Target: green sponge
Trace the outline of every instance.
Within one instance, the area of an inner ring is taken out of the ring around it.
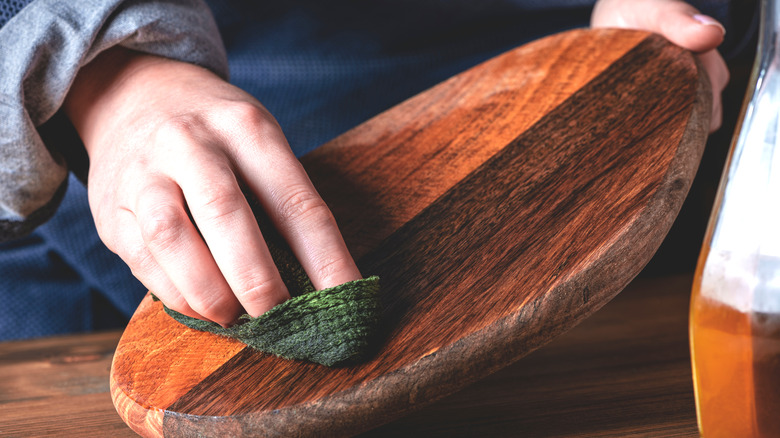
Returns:
[[[313,290],[308,281],[309,289],[276,306],[256,319],[246,314],[240,317],[240,323],[226,329],[217,324],[184,315],[166,307],[165,311],[177,321],[191,328],[237,339],[255,349],[289,359],[301,359],[329,366],[347,365],[364,360],[370,351],[380,319],[381,307],[379,300],[379,278],[374,276],[318,291]],[[290,287],[291,295],[296,295],[296,290]],[[292,276],[301,279],[300,274]]]

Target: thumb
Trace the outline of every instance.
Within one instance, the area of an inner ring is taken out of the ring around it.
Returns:
[[[704,52],[714,49],[722,42],[725,35],[725,29],[716,19],[702,14],[694,7],[682,1],[676,0],[600,0],[594,9],[592,20],[594,27],[619,27],[646,30],[660,34],[672,42],[686,49],[696,52]]]
[[[725,28],[714,18],[701,14],[692,6],[679,2],[675,5],[670,4],[665,8],[658,8],[657,25],[655,29],[649,29],[662,35],[677,45],[694,52],[705,52],[713,49],[722,43],[725,35]]]

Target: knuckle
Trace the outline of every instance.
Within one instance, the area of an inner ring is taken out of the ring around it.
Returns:
[[[205,190],[202,203],[194,213],[201,219],[211,223],[220,222],[234,215],[243,209],[246,204],[246,200],[241,192],[226,184],[215,183],[210,185]]]
[[[175,243],[182,236],[189,221],[182,209],[177,206],[169,204],[162,204],[147,209],[139,214],[139,224],[141,235],[145,243],[151,248],[159,249],[167,247]]]
[[[149,276],[155,264],[154,259],[146,247],[142,245],[126,245],[123,249],[123,253],[122,257],[133,271],[139,273],[143,277]]]
[[[250,277],[239,279],[236,295],[241,298],[249,297],[264,296],[279,293],[277,292],[282,291],[286,288],[280,278],[261,279]]]
[[[286,287],[280,278],[262,279],[259,280],[248,278],[239,281],[239,287],[237,288],[236,295],[243,304],[251,304],[255,307],[260,307],[268,309],[281,302],[283,298],[287,293]]]
[[[349,270],[352,264],[351,261],[344,257],[331,257],[325,260],[324,260],[316,266],[314,268],[316,276],[328,283],[338,284],[340,281],[335,281],[331,280],[339,273]]]
[[[326,225],[335,220],[327,206],[320,196],[315,192],[306,188],[294,188],[286,193],[279,201],[277,209],[283,224],[290,224],[294,222],[306,221],[311,222],[315,225]]]
[[[177,142],[183,139],[190,139],[196,136],[197,126],[199,126],[200,121],[197,116],[190,114],[184,114],[168,118],[160,122],[156,130],[156,139],[163,144],[169,144]]]
[[[180,294],[176,293],[177,294],[172,294],[166,297],[158,297],[164,302],[166,306],[180,313],[187,314],[191,314],[191,308],[187,302]],[[154,291],[158,294],[160,292]]]
[[[230,301],[216,294],[198,294],[187,297],[187,302],[192,309],[200,315],[213,321],[219,323],[227,324],[233,321],[234,316],[230,310],[234,307]]]
[[[284,135],[277,121],[264,107],[248,102],[232,102],[230,106],[222,110],[220,116],[220,124],[224,135],[235,140],[231,143],[235,149],[234,152],[239,154],[249,145],[256,147],[269,148],[273,145],[286,144]]]
[[[241,194],[237,188],[235,172],[229,163],[223,162],[221,155],[218,157],[212,157],[212,161],[208,165],[202,172],[206,175],[204,183],[199,189],[204,204],[223,201],[235,201]]]
[[[256,128],[269,127],[271,126],[276,127],[277,125],[274,119],[269,112],[262,107],[249,102],[232,102],[230,106],[225,109],[225,114],[230,121],[235,124],[236,122]]]

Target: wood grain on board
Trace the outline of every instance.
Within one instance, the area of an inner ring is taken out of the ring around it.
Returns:
[[[709,85],[690,54],[649,33],[620,30],[575,30],[528,44],[477,66],[371,119],[301,159],[315,184],[331,208],[363,274],[381,277],[384,310],[383,337],[374,357],[364,364],[341,369],[275,358],[219,337],[178,326],[147,296],[121,339],[112,367],[112,394],[121,416],[136,431],[147,436],[288,435],[343,435],[367,430],[438,399],[509,364],[581,321],[617,294],[649,260],[670,227],[693,179],[709,126]]]

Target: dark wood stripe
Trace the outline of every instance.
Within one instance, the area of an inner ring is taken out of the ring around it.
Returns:
[[[525,303],[535,301],[593,259],[616,235],[601,235],[602,230],[620,230],[629,227],[656,192],[675,153],[696,95],[696,69],[673,54],[658,56],[674,50],[656,37],[650,37],[503,149],[360,261],[362,271],[382,277],[388,332],[377,358],[359,367],[333,369],[242,352],[169,407],[168,411],[199,415],[237,415],[311,402],[386,374],[445,348],[456,341],[514,313]],[[576,303],[591,305],[594,291],[583,290]],[[681,127],[673,132],[657,128],[665,123]],[[565,318],[568,314],[539,316]],[[667,95],[657,90],[677,90]],[[550,300],[570,298],[551,296]]]
[[[589,30],[582,29],[552,36],[513,50],[458,75],[406,101],[347,132],[302,158],[305,168],[337,219],[350,251],[358,260],[376,249],[378,245],[511,141],[642,41],[648,33],[613,29]]]

